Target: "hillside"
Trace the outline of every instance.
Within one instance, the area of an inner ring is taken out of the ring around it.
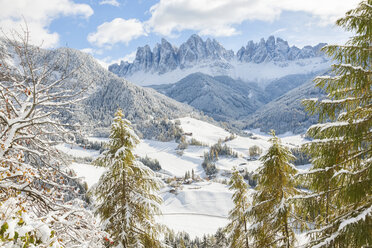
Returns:
[[[160,92],[182,103],[186,103],[212,117],[216,120],[223,121],[228,121],[232,119],[239,119],[252,113],[261,106],[267,102],[264,92],[254,83],[246,83],[239,80],[235,80],[226,76],[220,76],[214,77],[200,73],[195,73],[187,76],[181,80],[173,84],[150,86]]]
[[[244,121],[246,129],[259,129],[263,132],[267,132],[273,129],[278,133],[283,133],[289,131],[296,133],[303,133],[312,124],[316,123],[318,120],[317,116],[309,116],[306,112],[302,102],[303,99],[314,98],[318,97],[319,98],[324,97],[324,93],[319,88],[315,88],[315,85],[312,79],[307,82],[272,101],[256,110],[257,111]]]
[[[65,114],[66,121],[71,123],[76,122],[80,123],[85,129],[91,132],[103,132],[105,135],[107,129],[110,125],[115,112],[118,108],[122,108],[126,118],[133,122],[135,128],[141,132],[148,129],[152,125],[151,121],[156,121],[164,119],[170,119],[189,115],[200,116],[200,114],[191,107],[185,104],[180,103],[159,93],[152,89],[142,87],[135,85],[124,79],[119,77],[103,68],[92,56],[71,48],[61,48],[54,50],[41,50],[38,59],[40,64],[47,62],[52,66],[56,76],[66,72],[71,74],[68,79],[75,84],[74,90],[84,87],[88,85],[88,89],[83,93],[85,98],[81,103],[78,109],[74,109],[72,113],[66,111]],[[155,136],[155,133],[146,135]]]

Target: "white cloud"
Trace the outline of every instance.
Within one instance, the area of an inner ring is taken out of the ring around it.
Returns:
[[[273,32],[272,31],[272,35],[287,31],[287,28],[281,28],[279,29],[278,29]]]
[[[299,1],[293,0],[281,0],[279,4],[283,5],[283,10],[294,11],[302,11],[307,12],[321,19],[318,24],[323,25],[334,25],[334,22],[339,18],[344,16],[347,11],[356,7],[360,0],[315,0],[309,1],[303,0]]]
[[[120,4],[117,0],[103,0],[98,3],[101,5],[106,5],[104,4],[115,6],[117,7],[121,5]]]
[[[110,64],[111,63],[108,63],[104,60],[100,60],[102,59],[95,58],[96,60],[103,68],[108,69],[108,68]]]
[[[89,48],[84,48],[79,50],[85,53],[87,53],[93,55],[95,51],[93,50],[95,49]]]
[[[136,51],[132,51],[134,52],[128,54],[124,56],[124,58],[117,60],[118,61],[114,63],[120,63],[121,60],[129,62],[133,62],[136,56]]]
[[[116,64],[114,63],[120,64],[121,61],[133,62],[134,58],[135,60],[136,51],[135,51],[131,53],[126,55],[122,58],[114,59],[113,58],[109,56],[102,59],[95,58],[101,66],[107,69],[110,66],[108,65]]]
[[[151,17],[147,23],[149,29],[160,34],[169,36],[186,29],[191,30],[197,30],[201,34],[217,36],[230,36],[239,33],[235,26],[247,20],[257,20],[270,22],[278,19],[282,11],[303,11],[311,14],[320,19],[320,24],[326,25],[333,24],[336,19],[344,15],[346,11],[355,7],[360,0],[279,0],[184,0],[161,0],[150,8]]]
[[[97,27],[97,32],[88,34],[88,40],[90,43],[100,47],[106,46],[110,46],[116,43],[124,43],[128,44],[132,40],[146,34],[143,25],[139,20],[135,19],[130,19],[126,20],[121,18],[116,18],[110,22],[106,22]]]
[[[77,4],[70,0],[31,0],[0,0],[1,11],[0,12],[0,26],[6,34],[13,30],[22,33],[22,28],[25,28],[25,23],[26,21],[31,38],[30,42],[33,44],[40,45],[47,48],[53,47],[57,45],[59,40],[59,35],[55,32],[51,32],[48,28],[52,21],[62,16],[80,16],[84,18],[87,18],[93,14],[92,8],[86,4]]]

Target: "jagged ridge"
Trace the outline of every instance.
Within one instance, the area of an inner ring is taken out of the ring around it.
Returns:
[[[260,63],[273,61],[278,62],[291,61],[301,59],[313,58],[321,55],[320,50],[326,43],[320,43],[314,47],[310,46],[306,46],[301,49],[295,46],[289,47],[288,42],[278,37],[270,36],[266,41],[262,38],[258,44],[250,41],[235,54],[232,50],[227,50],[214,39],[208,39],[204,41],[197,35],[194,34],[184,43],[178,48],[174,46],[164,39],[151,50],[150,46],[138,47],[135,60],[131,63],[121,61],[120,64],[114,64],[109,66],[109,70],[122,77],[129,76],[138,71],[161,74],[178,69],[188,68],[204,61],[209,61],[218,62],[220,67],[227,67],[231,66],[229,62],[234,61],[246,63]]]

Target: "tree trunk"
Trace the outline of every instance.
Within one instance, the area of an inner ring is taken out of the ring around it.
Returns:
[[[249,239],[248,241],[247,225],[246,220],[244,217],[244,222],[245,234],[246,248],[249,248],[249,241],[248,243]]]
[[[287,210],[285,213],[285,221],[284,225],[285,223],[285,227],[286,243],[286,247],[289,248],[290,248],[290,240],[288,228],[288,223],[287,219],[288,221]]]

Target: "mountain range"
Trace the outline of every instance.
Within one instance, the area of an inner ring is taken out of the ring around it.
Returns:
[[[225,49],[218,41],[209,39],[204,40],[199,36],[194,34],[188,40],[177,47],[164,39],[152,49],[148,45],[138,48],[134,61],[130,63],[123,61],[118,64],[113,64],[109,66],[108,70],[139,85],[145,85],[171,83],[178,81],[191,73],[200,72],[213,76],[218,76],[223,75],[238,79],[245,81],[266,83],[274,79],[288,75],[299,73],[303,74],[321,70],[329,66],[329,61],[325,58],[320,50],[326,43],[320,43],[315,46],[306,46],[301,49],[295,46],[289,46],[288,42],[278,37],[270,36],[266,41],[263,38],[257,43],[250,41],[235,53],[234,51]]]
[[[89,84],[90,86],[85,93],[85,99],[73,113],[66,112],[64,117],[69,123],[79,122],[89,130],[93,130],[95,136],[100,135],[107,135],[107,131],[116,110],[122,108],[126,116],[133,124],[136,130],[147,138],[153,138],[158,135],[155,126],[159,127],[159,123],[170,123],[165,120],[188,116],[206,120],[205,114],[218,121],[223,121],[244,128],[260,128],[264,130],[275,128],[279,133],[289,131],[300,132],[316,120],[307,117],[301,104],[301,100],[308,97],[313,97],[314,93],[321,95],[320,91],[314,90],[312,78],[328,70],[330,62],[323,56],[319,50],[322,45],[308,47],[298,50],[294,47],[283,49],[289,45],[280,38],[271,37],[265,42],[254,43],[250,42],[236,54],[232,51],[226,50],[215,40],[208,39],[204,42],[200,37],[193,35],[187,42],[176,48],[163,40],[156,50],[159,63],[154,67],[153,52],[148,48],[139,48],[136,59],[130,67],[139,69],[132,75],[157,75],[164,82],[170,79],[169,74],[182,70],[186,76],[166,84],[154,84],[149,87],[142,87],[101,67],[93,57],[77,50],[66,48],[47,50],[40,49],[37,60],[42,64],[54,65],[55,75],[60,75],[67,66],[67,73],[73,72],[70,79],[75,87]],[[281,72],[272,74],[272,78],[264,83],[253,76],[251,72],[246,72],[250,80],[246,80],[239,77],[232,77],[229,73],[223,74],[222,70],[216,75],[200,70],[201,64],[206,63],[211,67],[224,64],[229,69],[234,63],[261,70],[266,75],[273,73],[270,68]],[[164,57],[163,47],[173,52]],[[258,59],[260,53],[266,54],[264,59]],[[174,65],[168,67],[168,62]],[[145,83],[149,86],[152,81]]]
[[[307,115],[301,103],[302,99],[315,96],[322,96],[322,92],[314,88],[312,80],[315,76],[325,73],[330,67],[331,61],[325,57],[321,50],[325,43],[320,43],[315,46],[306,46],[301,49],[295,46],[289,46],[288,42],[278,37],[271,36],[266,40],[262,38],[258,43],[251,41],[236,52],[226,49],[215,39],[203,39],[197,35],[192,35],[187,41],[176,47],[164,39],[152,49],[148,45],[138,48],[135,59],[132,63],[124,62],[108,66],[110,71],[139,85],[150,87],[167,96],[179,102],[187,104],[199,110],[218,121],[230,122],[243,128],[261,128],[264,132],[274,128],[279,133],[288,131],[302,132],[311,124],[316,122],[316,118]]]
[[[311,117],[307,115],[301,103],[302,99],[318,97],[322,97],[323,93],[319,89],[315,88],[312,79],[318,74],[299,74],[289,75],[273,81],[263,89],[253,82],[244,82],[240,80],[235,80],[227,76],[211,76],[201,73],[194,73],[173,84],[156,85],[150,86],[159,92],[180,102],[185,103],[201,111],[218,121],[222,121],[237,124],[244,129],[252,129],[259,128],[263,131],[268,131],[273,128],[279,133],[290,131],[297,133],[302,132],[310,125],[317,121],[316,117]]]

